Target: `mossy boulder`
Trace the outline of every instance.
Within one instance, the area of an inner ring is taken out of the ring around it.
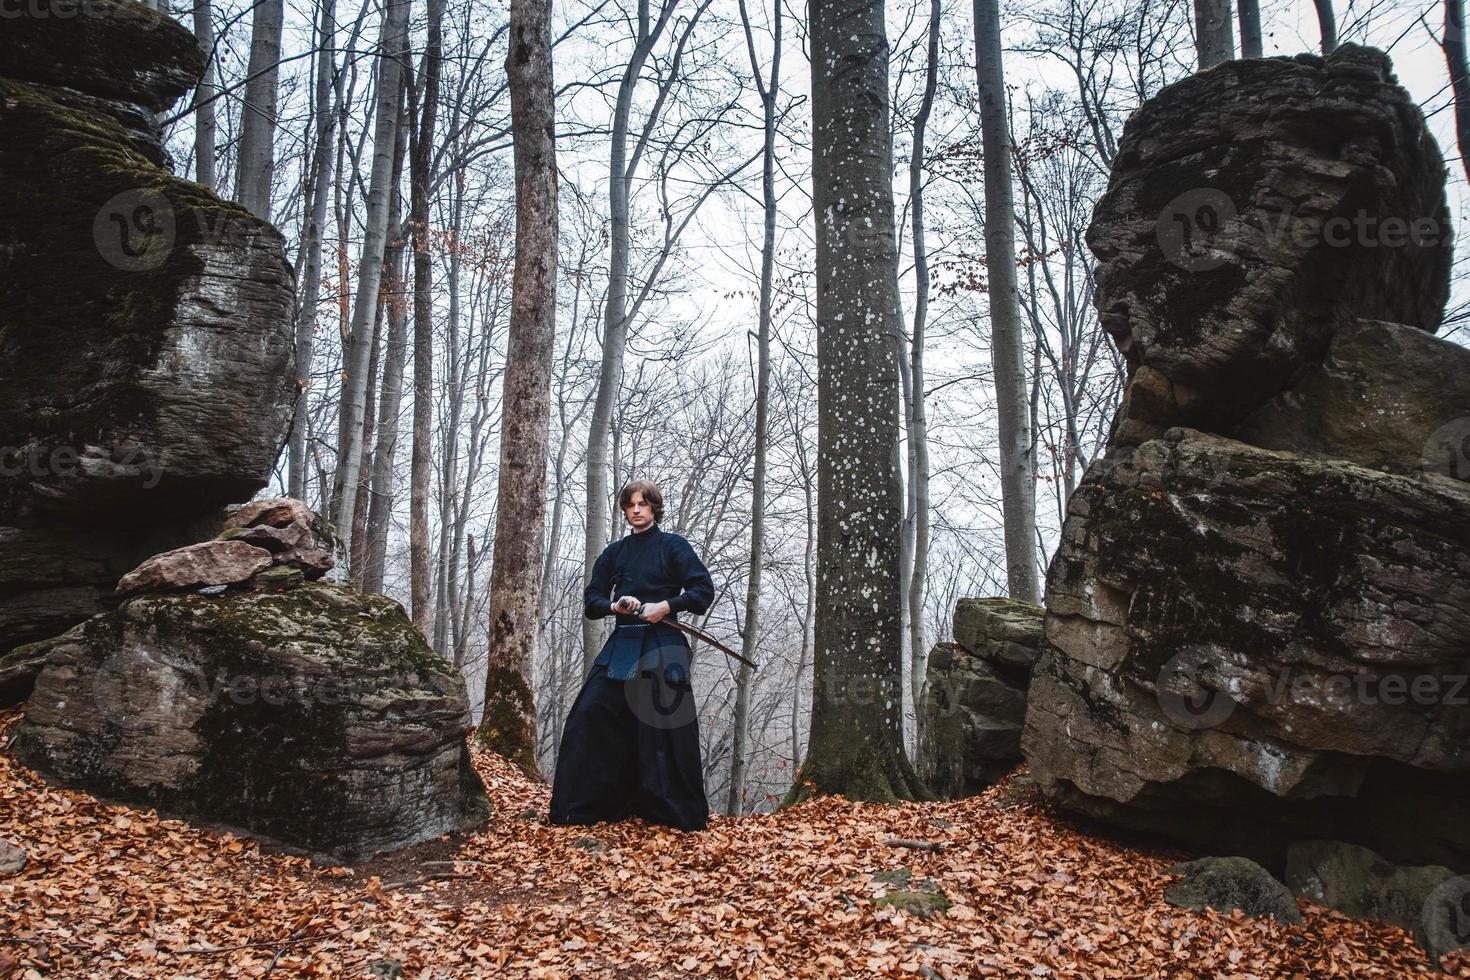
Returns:
[[[45,643],[49,652],[13,748],[19,759],[59,783],[201,821],[224,823],[340,860],[356,861],[477,823],[488,815],[488,801],[465,746],[471,718],[464,681],[456,668],[433,652],[396,602],[320,580],[286,591],[144,594]]]
[[[1168,835],[1207,851],[1244,854],[1280,873],[1287,840],[1324,835],[1369,846],[1400,862],[1470,869],[1470,698],[1465,637],[1470,634],[1470,484],[1433,473],[1415,479],[1333,459],[1271,451],[1190,429],[1170,429],[1164,437],[1096,461],[1071,497],[1061,542],[1048,571],[1046,639],[1030,685],[1022,748],[1041,789],[1054,799],[1099,819]]]
[[[1164,893],[1164,900],[1172,905],[1199,910],[1207,908],[1226,913],[1237,909],[1250,916],[1271,916],[1281,921],[1290,923],[1301,922],[1302,915],[1290,891],[1261,866],[1246,858],[1237,856],[1205,858],[1173,866],[1167,871],[1183,876]]]

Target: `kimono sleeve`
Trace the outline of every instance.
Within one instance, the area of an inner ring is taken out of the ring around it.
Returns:
[[[672,612],[687,611],[696,615],[703,615],[714,601],[714,588],[712,577],[687,540],[679,535],[669,535],[672,566],[684,591],[667,601]]]
[[[613,614],[610,596],[613,584],[612,577],[614,566],[614,550],[616,546],[615,542],[603,550],[595,561],[589,581],[584,593],[584,614],[586,618],[593,619],[605,617]]]

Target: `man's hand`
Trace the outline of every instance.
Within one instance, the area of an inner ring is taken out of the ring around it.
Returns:
[[[640,602],[635,596],[622,596],[612,603],[612,608],[615,613],[630,614],[636,612],[640,606]]]
[[[661,601],[657,603],[650,604],[644,608],[641,616],[644,620],[652,623],[656,623],[669,614],[671,610],[667,601]]]

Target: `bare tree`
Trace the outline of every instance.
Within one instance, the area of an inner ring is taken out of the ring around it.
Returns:
[[[1461,158],[1462,167],[1470,179],[1470,66],[1467,62],[1464,7],[1463,0],[1444,0],[1444,33],[1441,45],[1448,67],[1454,101],[1456,139]]]
[[[271,221],[271,192],[274,181],[274,137],[277,119],[278,81],[284,13],[284,0],[256,0],[253,9],[251,49],[242,113],[236,175],[236,198],[240,204],[264,220]]]
[[[773,4],[772,27],[773,52],[768,78],[764,80],[745,0],[740,0],[739,7],[752,76],[762,107],[762,186],[763,230],[758,315],[755,444],[753,464],[750,561],[742,636],[742,655],[748,660],[753,660],[758,633],[762,566],[764,561],[766,472],[770,376],[770,343],[778,200],[775,187],[777,111],[776,99],[779,91],[782,32],[782,9],[780,0]],[[736,817],[743,813],[743,789],[747,763],[750,693],[753,671],[746,663],[738,670],[733,727],[731,775],[725,813]]]
[[[537,722],[532,687],[533,660],[537,644],[542,546],[544,538],[546,463],[549,436],[551,376],[555,333],[559,227],[549,0],[511,0],[511,37],[505,66],[510,80],[516,177],[516,252],[509,345],[504,383],[504,408],[490,600],[490,643],[484,715],[479,731],[480,742],[536,774]]]
[[[1338,44],[1338,34],[1335,15],[1332,0],[1313,0],[1319,22],[1321,38],[1321,50],[1324,55],[1332,52]]]
[[[810,10],[813,172],[819,391],[818,546],[814,695],[809,749],[783,804],[796,803],[813,793],[838,793],[861,800],[932,799],[904,752],[900,567],[896,530],[902,522],[903,504],[894,449],[898,418],[893,409],[899,374],[892,336],[897,332],[898,286],[893,206],[888,47],[882,0],[813,0]]]
[[[1008,587],[1010,597],[1038,602],[1034,533],[1035,521],[1034,441],[1027,406],[1026,383],[1023,361],[1023,333],[1017,285],[1014,237],[1014,206],[1011,176],[1011,147],[1004,76],[998,0],[974,0],[976,59],[984,160],[986,213],[985,234],[992,358],[995,380]]]
[[[1241,37],[1241,57],[1246,58],[1259,58],[1263,56],[1263,44],[1259,0],[1238,0],[1238,14]]]
[[[309,408],[308,396],[315,345],[316,324],[320,299],[323,238],[326,222],[329,191],[334,180],[333,151],[337,113],[341,110],[344,76],[335,65],[335,0],[321,0],[319,8],[313,113],[315,141],[313,151],[302,246],[304,269],[300,302],[296,312],[295,331],[297,354],[297,403],[288,442],[288,495],[304,501],[306,494],[306,436]]]
[[[1194,0],[1196,39],[1199,69],[1204,70],[1220,63],[1234,58],[1234,44],[1230,0]]]
[[[356,487],[361,477],[369,363],[371,352],[372,326],[377,308],[393,173],[394,146],[399,112],[401,69],[407,51],[409,0],[388,0],[384,10],[378,55],[378,74],[372,170],[367,198],[362,254],[358,272],[358,287],[353,306],[348,350],[344,360],[337,468],[333,478],[334,523],[342,535],[350,534],[356,523]]]
[[[217,73],[215,57],[216,38],[211,0],[195,0],[193,11],[194,32],[204,63],[204,71],[196,88],[194,121],[196,182],[211,190],[216,190],[215,160],[216,144],[215,96],[217,89]]]

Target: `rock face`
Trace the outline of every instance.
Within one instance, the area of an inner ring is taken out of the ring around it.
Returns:
[[[487,816],[489,805],[464,743],[471,719],[464,681],[456,669],[432,651],[395,601],[313,581],[285,591],[230,591],[216,596],[187,592],[139,595],[43,644],[47,657],[13,749],[20,760],[63,784],[188,817],[236,826],[341,860],[356,861],[474,824]]]
[[[1444,162],[1411,95],[1397,84],[1388,57],[1376,49],[1345,43],[1329,56],[1232,60],[1166,87],[1128,118],[1107,191],[1098,202],[1085,240],[1098,259],[1095,299],[1102,324],[1127,359],[1130,380],[1114,427],[1114,443],[1135,445],[1176,425],[1223,433],[1280,392],[1304,365],[1319,363],[1339,327],[1360,317],[1437,330],[1447,296],[1452,229],[1444,196]]]
[[[1030,672],[1042,634],[1042,606],[1008,598],[964,598],[957,602],[954,618],[955,643],[938,643],[929,653],[918,766],[928,786],[943,798],[954,799],[975,795],[996,782],[1022,760],[1020,746]]]
[[[51,636],[107,607],[117,578],[149,555],[218,533],[225,504],[246,500],[264,485],[287,432],[293,398],[293,276],[278,232],[236,205],[168,172],[157,116],[194,85],[203,67],[191,33],[133,0],[93,0],[80,4],[38,0],[0,32],[0,490],[0,652]]]
[[[1041,789],[1054,800],[1109,823],[1162,833],[1212,852],[1250,856],[1280,875],[1291,840],[1328,837],[1372,848],[1397,863],[1470,868],[1470,461],[1470,351],[1434,337],[1447,291],[1448,238],[1441,155],[1381,52],[1346,44],[1327,57],[1230,61],[1165,89],[1128,120],[1109,191],[1097,207],[1088,239],[1102,261],[1096,302],[1127,360],[1130,374],[1106,453],[1096,459],[1071,497],[1059,546],[1047,572],[1044,636],[1032,677],[1022,748]],[[1355,237],[1340,247],[1328,234],[1338,218],[1381,232],[1423,219],[1440,232],[1390,247]],[[1186,247],[1166,234],[1187,193],[1230,204],[1236,217],[1197,223]],[[1288,222],[1279,237],[1263,233],[1279,214]]]

